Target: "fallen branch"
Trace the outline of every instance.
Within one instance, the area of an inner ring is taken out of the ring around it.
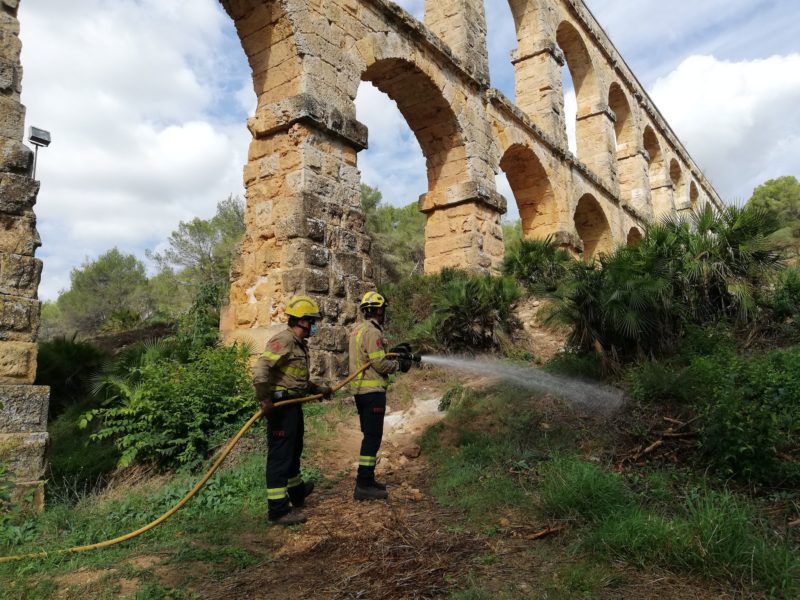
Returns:
[[[681,438],[685,438],[694,437],[700,434],[696,433],[698,432],[694,432],[674,433],[666,432],[661,435],[665,438],[676,439]]]
[[[800,526],[800,519],[798,519],[788,523],[788,527],[790,528],[794,528]]]
[[[563,525],[561,526],[548,528],[529,537],[527,539],[532,541],[541,539],[555,534],[560,533],[568,529],[568,525]]]

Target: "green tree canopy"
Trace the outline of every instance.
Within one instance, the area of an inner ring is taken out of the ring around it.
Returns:
[[[235,255],[245,230],[244,215],[244,203],[240,198],[231,196],[217,205],[217,212],[211,219],[205,220],[196,218],[188,222],[181,222],[177,230],[173,231],[168,240],[169,247],[161,253],[151,253],[147,255],[157,262],[163,275],[162,280],[169,280],[170,274],[174,275],[177,281],[192,288],[193,292],[205,285],[214,285],[222,289],[227,289],[231,261]]]
[[[782,226],[791,228],[794,237],[800,237],[800,182],[795,176],[786,176],[770,180],[755,189],[753,195],[749,201],[749,205],[767,210],[777,218]]]
[[[366,216],[366,229],[373,241],[371,256],[376,274],[376,280],[378,284],[394,282],[400,278],[415,273],[420,273],[424,270],[425,244],[424,232],[426,221],[426,215],[420,212],[416,202],[400,208],[382,203],[382,194],[378,189],[361,184],[361,204]]]
[[[151,309],[145,267],[134,255],[127,255],[114,248],[93,261],[87,259],[81,267],[71,271],[71,286],[69,290],[61,294],[56,304],[64,324],[72,330],[84,334],[93,334],[104,329],[122,329],[136,325],[143,319],[148,317]]]

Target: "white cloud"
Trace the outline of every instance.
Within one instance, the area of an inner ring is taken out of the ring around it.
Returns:
[[[245,60],[231,23],[215,0],[84,0],[74,4],[59,0],[21,3],[24,75],[23,102],[28,106],[28,122],[52,131],[53,146],[41,152],[37,177],[43,182],[37,210],[43,247],[39,253],[46,264],[39,296],[50,300],[69,285],[69,270],[115,246],[143,257],[144,250],[159,245],[180,221],[212,214],[216,203],[229,195],[242,193],[242,171],[249,141],[244,114],[256,105]]]
[[[385,202],[397,206],[404,206],[416,201],[420,195],[427,192],[427,167],[422,151],[414,135],[396,105],[391,99],[369,83],[361,83],[356,100],[357,118],[369,128],[369,149],[361,152],[358,157],[363,182],[380,189],[383,194]]]
[[[711,56],[694,56],[687,59],[673,72],[656,82],[652,90],[653,98],[675,131],[726,200],[746,199],[755,187],[766,179],[789,174],[800,174],[800,113],[796,110],[800,102],[800,53],[766,59],[736,62],[718,60]]]

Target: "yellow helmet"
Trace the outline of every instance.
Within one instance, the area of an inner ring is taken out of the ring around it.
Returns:
[[[296,296],[290,300],[285,311],[288,316],[294,317],[299,319],[306,318],[321,318],[320,310],[318,304],[311,298],[307,296]]]
[[[362,311],[366,309],[377,308],[384,308],[387,304],[386,299],[380,294],[376,292],[367,292],[364,296],[361,302],[360,307]]]

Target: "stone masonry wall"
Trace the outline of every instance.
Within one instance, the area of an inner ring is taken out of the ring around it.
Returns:
[[[509,0],[520,44],[509,59],[515,65],[517,106],[490,87],[484,0],[426,0],[424,24],[388,0],[220,0],[234,22],[251,65],[258,107],[249,124],[253,139],[244,173],[247,199],[247,228],[241,259],[232,272],[231,301],[220,326],[228,340],[247,339],[259,351],[268,337],[283,325],[283,308],[288,297],[302,292],[317,297],[326,313],[320,337],[313,342],[313,375],[332,379],[345,374],[341,355],[360,295],[373,285],[359,192],[358,153],[368,146],[368,129],[357,120],[355,100],[359,85],[367,81],[394,100],[425,155],[429,189],[418,202],[426,216],[426,273],[453,266],[491,273],[500,266],[504,250],[500,223],[509,200],[518,202],[526,236],[548,236],[585,259],[640,238],[645,221],[719,199],[658,112],[581,0]],[[568,66],[578,95],[577,154],[568,150],[561,69]],[[494,178],[502,169],[507,175],[514,197],[507,199],[498,194]]]
[[[40,245],[33,208],[40,184],[32,179],[33,154],[23,143],[25,110],[20,101],[22,74],[20,59],[21,45],[17,17],[19,0],[0,0],[0,462],[7,463],[17,477],[17,497],[32,500],[34,508],[41,509],[44,501],[43,481],[47,440],[48,388],[33,386],[36,374],[37,358],[37,339],[41,306],[36,296],[43,264],[33,256]]]

